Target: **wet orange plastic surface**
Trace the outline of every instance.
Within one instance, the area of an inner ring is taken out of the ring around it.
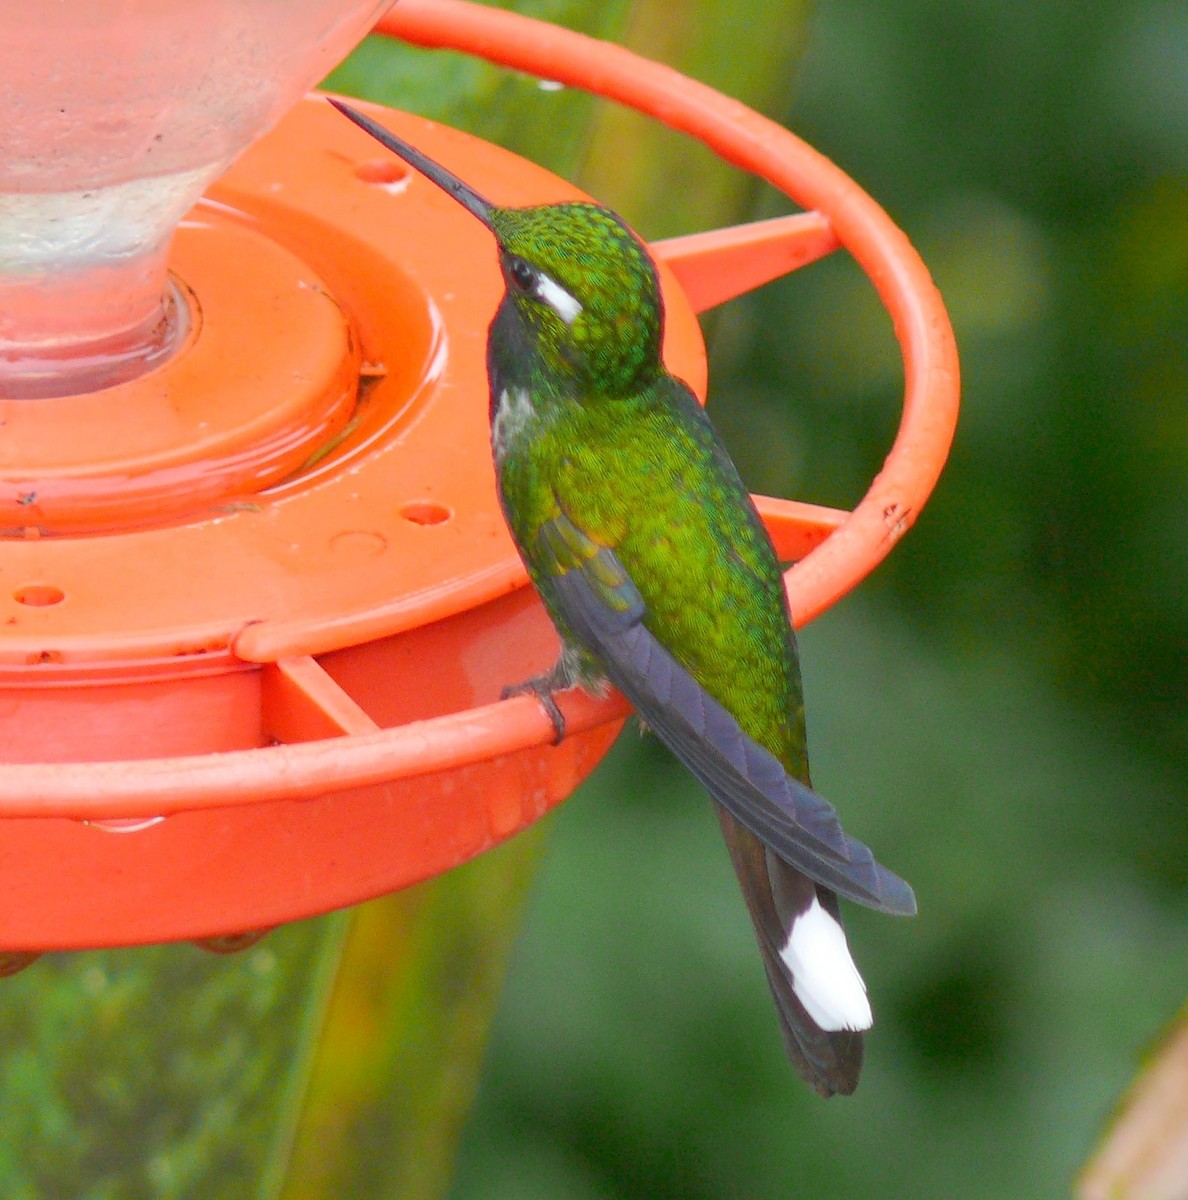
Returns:
[[[501,288],[489,234],[433,186],[375,154],[374,144],[312,96],[234,165],[179,234],[174,268],[202,312],[187,350],[145,379],[98,394],[22,405],[58,404],[67,421],[23,410],[24,448],[0,462],[6,518],[0,541],[0,759],[1,948],[19,950],[233,935],[356,901],[446,870],[520,829],[570,792],[611,743],[627,711],[620,699],[563,698],[572,736],[553,748],[551,724],[533,698],[497,702],[501,687],[549,664],[557,641],[529,589],[495,503],[486,418],[485,331]],[[853,515],[775,499],[759,501],[782,556],[800,558],[788,585],[799,620],[820,610],[870,571],[914,518],[941,469],[955,414],[958,369],[947,320],[922,264],[882,212],[841,173],[786,131],[702,86],[617,48],[494,9],[442,0],[401,0],[381,28],[425,45],[449,45],[628,101],[693,134],[819,213],[664,243],[669,365],[702,392],[706,370],[695,315],[675,279],[702,308],[830,251],[839,239],[873,276],[904,345],[907,393],[903,425],[886,467]],[[371,112],[501,204],[541,202],[578,194],[542,170],[458,132],[373,107]]]
[[[214,205],[198,209],[176,233],[171,268],[191,312],[191,330],[180,352],[164,366],[135,381],[93,393],[47,399],[0,401],[5,436],[0,443],[0,530],[36,529],[41,536],[92,534],[127,528],[159,527],[167,520],[208,518],[212,507],[238,495],[251,495],[298,470],[315,449],[342,430],[352,414],[359,365],[348,321],[307,263]]]

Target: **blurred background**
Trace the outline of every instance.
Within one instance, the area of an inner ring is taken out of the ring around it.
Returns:
[[[849,908],[846,920],[877,1011],[863,1083],[852,1098],[821,1102],[786,1067],[750,929],[705,796],[653,741],[627,733],[611,758],[557,816],[499,1010],[474,1113],[464,1135],[454,1200],[835,1196],[1044,1197],[1064,1194],[1147,1049],[1184,1000],[1188,969],[1186,762],[1188,713],[1188,16],[1173,3],[985,0],[822,0],[785,14],[785,78],[766,59],[768,111],[840,164],[883,204],[919,247],[950,307],[963,359],[963,419],[946,476],[917,526],[870,581],[801,635],[815,780],[854,831],[916,886],[921,915],[906,923]],[[891,331],[869,284],[838,255],[728,307],[710,323],[711,411],[754,490],[850,506],[882,462],[895,424],[902,379]],[[652,237],[688,230],[684,195],[719,178],[687,142],[669,148],[665,171],[640,185],[632,136],[588,157],[583,182]],[[771,4],[758,24],[679,31],[637,16],[635,46],[735,90],[769,38]],[[779,198],[757,185],[743,199],[750,216],[785,211]]]
[[[873,577],[801,635],[814,777],[854,833],[916,887],[921,915],[908,922],[849,908],[847,925],[877,1014],[857,1095],[823,1102],[786,1065],[752,933],[707,799],[656,743],[629,730],[595,776],[548,822],[442,879],[350,911],[284,927],[243,953],[220,959],[186,945],[51,955],[0,988],[0,1188],[6,1200],[351,1200],[617,1200],[774,1200],[791,1196],[987,1200],[1065,1196],[1129,1082],[1184,1003],[1188,973],[1188,358],[1188,13],[1168,0],[897,0],[507,0],[505,6],[614,40],[740,97],[808,139],[875,195],[920,249],[950,307],[964,364],[964,415],[947,473],[920,521]],[[753,489],[848,508],[862,495],[892,441],[903,386],[897,348],[870,284],[841,254],[710,315],[711,411]],[[328,81],[331,87],[443,119],[514,149],[581,183],[651,239],[788,211],[788,201],[686,140],[589,98],[463,58],[371,39]]]

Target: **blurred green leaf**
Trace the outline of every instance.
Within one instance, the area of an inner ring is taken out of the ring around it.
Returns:
[[[0,1086],[4,1115],[0,1123],[0,1188],[7,1200],[170,1200],[195,1197],[244,1200],[275,1175],[286,1148],[285,1127],[295,1114],[308,1063],[310,1033],[316,1030],[345,927],[341,915],[287,926],[241,954],[219,957],[187,944],[46,956],[20,975],[4,981],[0,1006]]]

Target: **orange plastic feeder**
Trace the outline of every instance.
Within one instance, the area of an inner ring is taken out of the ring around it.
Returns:
[[[499,702],[500,688],[549,665],[558,648],[498,513],[488,443],[484,338],[502,287],[487,233],[445,195],[392,161],[315,95],[302,101],[216,181],[180,225],[169,254],[174,338],[165,356],[99,390],[56,395],[52,378],[0,407],[0,879],[0,942],[13,966],[35,951],[191,939],[233,949],[239,935],[377,896],[449,869],[521,830],[570,793],[610,746],[628,712],[620,698],[564,697],[569,737],[553,747],[551,722],[530,696]],[[695,314],[843,246],[863,266],[892,314],[904,355],[906,392],[902,424],[884,468],[853,513],[759,498],[781,556],[800,560],[787,574],[794,616],[805,622],[862,580],[913,522],[939,474],[955,424],[958,360],[945,310],[918,256],[878,206],[835,167],[783,128],[665,67],[572,32],[460,0],[402,0],[377,31],[424,46],[455,49],[622,101],[700,139],[734,165],[763,177],[808,210],[804,214],[661,242],[669,366],[704,394],[706,361]],[[389,125],[502,205],[545,202],[580,194],[542,169],[460,132],[370,106]]]

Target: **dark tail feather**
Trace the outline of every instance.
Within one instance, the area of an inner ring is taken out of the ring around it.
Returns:
[[[822,1096],[853,1093],[857,1085],[863,1060],[863,1033],[852,1029],[826,1030],[813,1018],[794,991],[792,973],[780,954],[795,919],[809,908],[814,898],[840,927],[840,916],[836,897],[769,853],[761,842],[717,805],[725,839],[754,925],[789,1060],[806,1081]]]
[[[779,971],[778,966],[773,967],[770,956],[765,952],[763,957],[768,981],[776,1006],[786,1053],[789,1060],[803,1078],[823,1097],[853,1094],[858,1084],[863,1060],[864,1034],[856,1031],[827,1032],[822,1030],[812,1021]]]

